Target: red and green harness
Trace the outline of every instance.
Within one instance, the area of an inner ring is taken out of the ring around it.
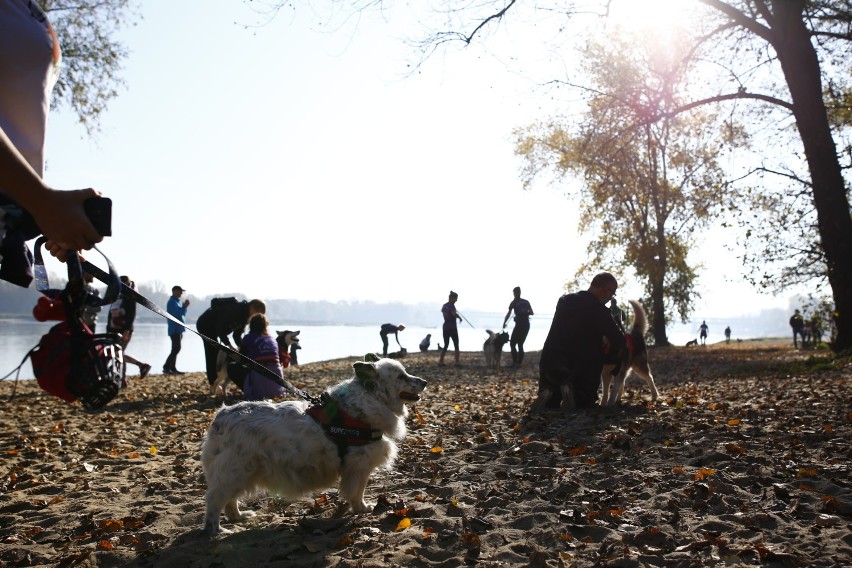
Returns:
[[[374,428],[369,424],[352,417],[333,399],[324,392],[321,396],[321,402],[310,407],[306,411],[323,429],[325,433],[337,446],[339,455],[342,461],[349,446],[363,446],[378,441],[382,438],[382,431]]]

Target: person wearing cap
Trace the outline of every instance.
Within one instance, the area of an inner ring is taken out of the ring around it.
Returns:
[[[168,327],[167,331],[171,342],[171,351],[164,364],[163,369],[163,374],[168,375],[179,375],[184,373],[176,369],[176,358],[181,349],[181,341],[185,328],[179,324],[171,320],[167,320]],[[180,299],[185,291],[181,286],[174,285],[172,289],[172,294],[167,303],[167,313],[181,322],[185,322],[186,314],[190,302],[187,298],[181,302]]]
[[[562,405],[562,385],[570,386],[572,400],[565,401],[567,407],[575,406],[579,408],[591,407],[596,404],[604,360],[603,338],[608,339],[610,355],[621,353],[626,347],[625,337],[614,321],[606,305],[615,295],[618,285],[613,274],[602,272],[594,277],[588,290],[563,295],[558,301],[551,326],[541,352],[538,397],[534,405],[533,411],[558,408]]]
[[[524,357],[524,352],[523,345],[526,339],[530,329],[530,324],[529,317],[534,314],[531,304],[526,300],[521,297],[521,288],[516,286],[513,290],[514,298],[510,304],[503,323],[503,329],[505,330],[510,315],[514,311],[515,315],[514,319],[515,323],[510,339],[510,349],[513,363],[512,366],[517,367],[521,365]]]
[[[383,348],[383,356],[387,357],[389,343],[388,340],[388,335],[392,333],[394,336],[399,347],[401,348],[398,338],[398,332],[404,330],[405,326],[402,324],[395,325],[390,323],[386,323],[381,326],[380,332],[380,336],[382,340]]]
[[[444,365],[444,358],[451,338],[453,342],[455,351],[455,363],[458,367],[460,363],[459,358],[460,357],[457,321],[461,321],[462,317],[458,313],[455,307],[455,304],[458,298],[458,294],[451,290],[449,294],[448,302],[443,305],[441,310],[444,319],[443,328],[442,327],[444,344],[440,352],[439,365]]]

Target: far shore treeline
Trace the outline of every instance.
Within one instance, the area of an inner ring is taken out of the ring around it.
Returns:
[[[425,327],[432,327],[441,323],[440,303],[405,304],[401,303],[378,303],[367,301],[305,301],[293,299],[277,299],[261,298],[267,303],[267,317],[272,321],[285,321],[298,324],[335,325],[366,325],[390,322]],[[32,317],[32,309],[40,295],[33,285],[29,288],[22,288],[0,280],[0,317]],[[191,301],[187,315],[188,322],[194,322],[201,313],[210,306],[210,298],[232,296],[242,299],[251,299],[242,294],[225,292],[218,294],[200,297],[192,295],[190,291],[183,296]],[[164,309],[170,293],[163,284],[137,284],[139,293]],[[140,306],[137,312],[137,322],[162,322],[162,317]],[[64,288],[65,281],[51,274],[51,287]],[[104,286],[96,287],[103,293]],[[470,312],[471,317],[478,312]]]

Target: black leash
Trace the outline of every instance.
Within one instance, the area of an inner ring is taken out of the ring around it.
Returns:
[[[136,302],[157,314],[179,325],[197,335],[203,340],[221,350],[245,366],[249,367],[288,391],[313,404],[318,404],[320,399],[312,396],[306,392],[293,386],[271,370],[234,349],[204,335],[171,315],[127,285],[121,283],[121,294],[126,294]],[[87,261],[82,261],[83,269],[95,278],[104,283],[109,283],[109,274]]]

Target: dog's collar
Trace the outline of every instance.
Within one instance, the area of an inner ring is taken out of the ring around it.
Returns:
[[[310,415],[318,424],[322,426],[327,436],[337,445],[340,458],[343,459],[348,446],[361,446],[378,441],[382,438],[382,431],[374,428],[369,424],[356,419],[344,411],[327,393],[322,393],[321,402],[312,406],[306,410],[306,414]]]

